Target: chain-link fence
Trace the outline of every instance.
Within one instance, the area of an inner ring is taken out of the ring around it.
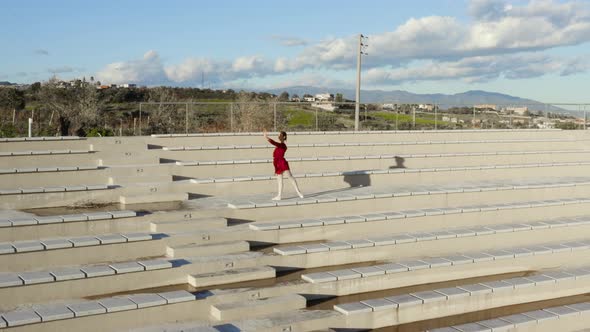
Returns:
[[[137,135],[260,131],[264,129],[271,131],[353,131],[355,121],[355,103],[312,102],[167,102],[163,103],[139,103],[120,111],[114,110],[102,111],[95,125],[77,134],[92,136],[126,136]],[[386,130],[499,129],[540,128],[587,129],[586,113],[590,110],[590,104],[510,104],[500,105],[478,104],[373,103],[360,105],[359,120],[359,130]],[[14,110],[0,112],[0,136],[26,136],[28,132],[28,119],[33,118],[32,136],[52,136],[57,134],[58,116],[52,112]]]

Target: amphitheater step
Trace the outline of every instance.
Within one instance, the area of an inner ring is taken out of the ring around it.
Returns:
[[[57,320],[76,318],[94,315],[101,315],[120,311],[137,310],[151,307],[168,305],[185,302],[194,301],[196,296],[186,291],[174,291],[151,294],[137,294],[119,297],[101,299],[96,301],[91,301],[79,302],[68,304],[54,304],[32,309],[23,309],[16,311],[2,313],[0,319],[6,322],[6,327],[13,327],[38,323],[44,323]]]
[[[248,281],[272,278],[276,277],[276,269],[266,266],[259,266],[261,267],[256,267],[233,269],[213,273],[190,275],[188,278],[188,283],[194,287],[203,287],[215,285],[220,285]]]
[[[160,174],[161,175],[153,175],[149,177],[141,176],[123,176],[109,177],[108,183],[114,185],[123,185],[143,183],[151,183],[172,182],[173,179],[171,174],[163,174],[165,175]]]
[[[571,304],[551,307],[504,316],[491,319],[447,327],[432,329],[426,332],[447,332],[470,331],[476,332],[497,331],[517,331],[524,330],[541,332],[558,331],[580,331],[588,326],[588,320],[590,317],[590,302],[583,302]]]
[[[230,242],[224,242],[212,244],[188,244],[169,247],[165,250],[168,257],[185,257],[208,256],[212,254],[219,255],[234,253],[245,252],[250,250],[250,244],[246,241],[234,241]]]
[[[302,309],[306,307],[306,298],[300,295],[294,294],[287,295],[262,299],[257,299],[243,302],[215,304],[211,306],[211,315],[218,320],[233,320],[256,317],[298,309]]]
[[[335,305],[334,309],[346,316],[347,328],[377,328],[397,325],[468,312],[472,312],[515,304],[525,301],[530,302],[586,293],[590,287],[590,270],[582,268],[551,272],[541,273],[530,276],[505,279],[474,284],[464,284],[454,287],[422,291],[381,298],[373,298],[356,302]],[[383,315],[389,312],[396,312],[400,315]],[[427,309],[435,307],[442,310],[431,311]]]
[[[265,332],[288,331],[314,331],[326,329],[332,327],[341,325],[342,319],[342,315],[332,310],[301,310],[297,310],[274,314],[262,317],[232,322],[229,328],[225,330],[221,326],[220,331],[252,331]]]
[[[155,193],[147,195],[136,195],[120,196],[119,202],[124,205],[137,204],[155,203],[164,202],[168,202],[183,201],[188,200],[188,193]]]
[[[189,219],[173,221],[155,221],[150,224],[150,228],[152,232],[174,232],[183,231],[206,230],[210,229],[223,228],[227,226],[227,219],[219,217],[220,218],[210,217],[208,218],[203,218]]]

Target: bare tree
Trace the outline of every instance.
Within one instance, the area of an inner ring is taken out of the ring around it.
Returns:
[[[173,104],[167,104],[175,101],[175,96],[172,89],[164,87],[157,87],[149,90],[149,94],[148,101],[154,103],[159,103],[149,108],[149,114],[150,120],[147,125],[150,132],[153,133],[174,133],[180,131],[184,126],[185,117],[184,116],[184,112],[178,112],[178,106]]]
[[[238,131],[260,131],[263,129],[272,129],[274,125],[274,117],[272,109],[273,105],[267,100],[258,99],[256,95],[241,91],[236,100],[237,111],[235,112],[236,116],[236,124],[235,129]]]
[[[42,84],[39,94],[39,98],[42,108],[54,112],[57,117],[57,130],[60,135],[80,134],[84,134],[84,129],[95,125],[98,118],[101,107],[96,88],[90,84],[83,82],[72,87],[64,86],[60,85],[58,79],[54,77]]]

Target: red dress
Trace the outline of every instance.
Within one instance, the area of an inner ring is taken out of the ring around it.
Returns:
[[[275,146],[273,153],[273,163],[275,170],[275,174],[280,175],[285,171],[290,170],[289,165],[287,161],[284,157],[287,147],[285,143],[280,143],[268,138],[268,140],[271,144]]]

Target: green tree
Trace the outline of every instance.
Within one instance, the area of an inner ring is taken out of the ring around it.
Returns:
[[[0,109],[7,110],[19,110],[25,108],[25,99],[24,92],[15,88],[9,87],[0,88]]]
[[[289,101],[289,93],[285,91],[281,93],[278,98],[278,101],[283,102]]]

